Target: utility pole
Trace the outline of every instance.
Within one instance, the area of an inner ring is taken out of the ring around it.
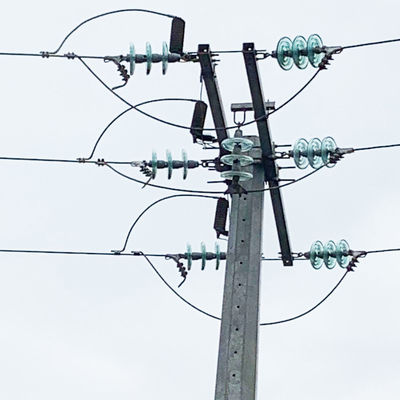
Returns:
[[[251,180],[239,184],[242,188],[236,192],[230,188],[232,198],[231,207],[227,256],[218,360],[215,400],[255,400],[256,393],[259,313],[259,300],[262,232],[265,182],[269,187],[283,263],[286,267],[293,265],[293,260],[288,235],[281,195],[278,187],[279,183],[278,171],[274,156],[274,149],[267,118],[269,109],[274,107],[274,103],[265,103],[257,63],[257,54],[253,43],[243,43],[243,53],[252,102],[232,106],[232,110],[245,112],[254,111],[259,136],[250,136],[244,137],[253,143],[253,147],[249,152],[249,156],[256,160],[253,164],[244,168],[245,172],[250,172],[253,176]],[[220,149],[219,157],[215,161],[216,170],[222,171],[228,167],[221,164],[220,159],[226,152],[221,143],[227,138],[225,118],[215,72],[215,65],[208,45],[200,45],[198,52],[199,59],[211,109]]]
[[[228,246],[222,316],[215,400],[255,400],[257,369],[257,350],[259,315],[259,292],[264,195],[264,174],[263,167],[260,163],[247,167],[253,175],[253,179],[240,185],[250,193],[244,194],[233,194],[230,218]],[[258,136],[246,136],[253,142],[254,146],[249,155],[255,159],[261,159]],[[251,193],[252,189],[259,192]]]

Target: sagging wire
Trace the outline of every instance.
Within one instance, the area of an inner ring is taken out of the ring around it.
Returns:
[[[175,195],[167,196],[157,200],[152,203],[142,211],[132,224],[128,232],[124,243],[122,249],[118,250],[112,250],[113,253],[118,254],[122,254],[126,249],[129,239],[134,228],[139,221],[146,213],[148,211],[154,206],[157,204],[166,200],[182,197],[208,198],[213,199],[218,199],[218,197],[214,196],[199,195],[191,194],[177,194]]]

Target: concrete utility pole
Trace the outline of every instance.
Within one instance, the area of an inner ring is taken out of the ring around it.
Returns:
[[[259,316],[259,291],[262,231],[264,198],[264,191],[240,195],[233,193],[230,220],[222,317],[215,400],[251,400],[255,399],[257,368],[257,347]],[[262,163],[251,165],[248,171],[253,173],[253,179],[240,184],[248,191],[264,189],[264,172]],[[246,136],[257,146],[251,150],[249,156],[261,160],[261,151],[259,147],[259,138],[254,136]]]
[[[267,118],[268,110],[274,110],[274,102],[265,102],[257,64],[257,53],[253,43],[243,43],[243,54],[252,102],[232,105],[232,112],[243,112],[254,111],[259,136],[247,136],[255,144],[248,154],[257,161],[244,169],[253,174],[253,178],[247,182],[240,183],[247,193],[235,193],[234,184],[230,188],[232,198],[224,292],[215,400],[255,400],[256,394],[258,329],[259,323],[259,295],[262,231],[264,199],[264,184],[268,183],[283,263],[286,267],[293,265],[293,261],[287,229],[282,199],[279,188],[278,168],[275,163],[275,153]],[[220,153],[214,161],[217,171],[225,171],[230,168],[219,160],[227,152],[221,144],[228,137],[224,112],[215,71],[215,62],[209,45],[199,45],[198,56],[216,130]]]

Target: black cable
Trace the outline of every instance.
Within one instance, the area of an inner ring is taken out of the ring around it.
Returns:
[[[140,12],[153,14],[170,18],[175,18],[175,16],[168,14],[163,13],[149,10],[145,9],[119,9],[121,10],[116,10],[100,14],[93,17],[87,19],[79,24],[67,34],[58,47],[55,51],[49,52],[47,53],[51,54],[55,54],[59,52],[62,47],[71,35],[75,32],[82,26],[87,23],[96,19],[101,18],[105,16],[119,13],[132,12]]]
[[[120,255],[125,256],[139,256],[137,255],[143,256],[142,252],[129,253],[125,253],[121,254],[112,252],[98,252],[76,251],[69,251],[47,250],[32,250],[10,249],[0,249],[0,253],[16,253],[39,254],[45,254],[68,255],[77,255],[100,256],[116,256]],[[168,254],[146,254],[147,256],[152,257],[164,257]]]
[[[307,87],[316,77],[322,70],[323,69],[318,69],[304,86],[286,101],[277,108],[269,113],[269,115],[273,114],[281,109],[293,100],[301,93],[302,93]]]
[[[110,127],[121,117],[126,113],[141,106],[153,103],[167,101],[182,101],[191,102],[195,102],[199,101],[195,99],[183,98],[162,98],[158,99],[155,99],[144,101],[135,105],[131,106],[130,107],[119,114],[107,125],[98,138],[95,144],[89,157],[83,159],[88,160],[90,160],[93,156],[98,145],[103,136]]]
[[[350,45],[342,47],[340,48],[343,50],[353,48],[354,48],[377,45],[389,43],[398,42],[400,41],[400,39],[391,39],[387,40],[373,42],[370,42],[358,44]]]
[[[201,195],[187,194],[175,194],[177,195],[173,195],[162,198],[157,200],[152,203],[142,211],[133,223],[130,228],[127,235],[122,249],[120,250],[115,250],[112,252],[120,253],[124,252],[126,248],[128,242],[132,231],[135,226],[147,211],[160,202],[174,198],[183,197],[209,198],[214,199],[218,199],[218,197],[212,196]]]
[[[62,58],[73,59],[78,57],[78,55],[77,55],[73,53],[62,54],[64,55],[41,53],[32,53],[10,52],[0,52],[0,56],[22,56],[48,58],[52,57],[53,58]],[[83,59],[91,59],[104,60],[107,58],[103,56],[81,55],[79,57]]]
[[[167,287],[178,297],[185,303],[197,311],[207,316],[217,320],[220,320],[220,318],[205,311],[191,303],[182,296],[170,285],[168,283],[165,279],[159,272],[157,269],[149,259],[146,255],[142,254],[143,256],[147,261],[150,265],[154,271]]]
[[[376,250],[366,251],[366,254],[377,253],[391,252],[395,252],[400,251],[400,248],[392,248],[394,249],[390,249]]]
[[[121,96],[114,91],[113,91],[111,87],[106,84],[83,60],[83,59],[78,56],[77,57],[81,62],[96,79],[109,91],[115,96],[127,105],[133,108],[137,111],[150,118],[164,124],[178,128],[189,130],[191,130],[191,127],[173,123],[154,116],[134,107],[134,106]],[[312,80],[316,77],[320,70],[318,70],[306,84],[297,92],[292,96],[285,102],[274,111],[269,113],[269,115],[279,110],[286,105],[296,97],[310,84]],[[237,124],[232,126],[215,128],[203,128],[202,131],[216,131],[220,129],[230,130],[233,129],[237,129]],[[268,115],[264,115],[245,123],[241,124],[241,127],[253,124],[264,119],[268,119]]]
[[[123,177],[127,179],[143,185],[157,188],[162,189],[181,192],[191,193],[206,194],[226,194],[226,191],[208,191],[185,189],[177,188],[160,185],[152,184],[129,176],[116,169],[110,165],[109,165],[105,161],[104,165],[110,168],[114,172]],[[320,167],[301,177],[291,182],[286,183],[281,185],[268,187],[263,189],[255,190],[248,190],[247,193],[254,193],[275,190],[291,185],[300,181],[312,175],[323,168],[327,164],[325,164]]]
[[[354,151],[361,151],[366,150],[379,149],[384,148],[399,147],[400,145],[400,144],[391,144],[389,145],[384,145],[374,146],[368,147],[354,148]]]
[[[329,293],[319,302],[314,306],[305,312],[302,313],[296,316],[282,320],[271,322],[269,322],[261,323],[260,326],[275,325],[292,321],[302,317],[308,314],[314,310],[318,307],[329,298],[331,294],[335,291],[342,282],[347,275],[349,271],[347,270],[339,281]]]
[[[82,161],[74,159],[65,159],[43,158],[39,158],[17,157],[6,157],[0,156],[0,160],[18,161],[39,162],[45,162],[68,163],[81,163],[79,164],[87,163],[92,164],[103,165],[102,161],[88,160]],[[111,164],[120,165],[131,165],[131,161],[107,161],[107,163]]]

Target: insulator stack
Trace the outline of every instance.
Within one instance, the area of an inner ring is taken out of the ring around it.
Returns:
[[[162,42],[162,54],[153,53],[151,45],[148,41],[146,44],[146,54],[138,54],[136,53],[134,44],[130,44],[129,53],[125,58],[124,56],[125,61],[129,62],[130,68],[130,75],[134,75],[136,64],[142,63],[146,63],[146,74],[149,75],[151,71],[153,63],[162,63],[162,74],[165,75],[167,71],[169,63],[179,62],[181,59],[181,55],[176,53],[170,53],[166,42]]]
[[[350,249],[349,245],[346,240],[340,240],[336,245],[334,241],[330,240],[324,246],[321,241],[316,241],[311,245],[310,252],[305,254],[306,257],[310,259],[311,264],[314,269],[320,269],[323,263],[325,263],[325,265],[328,269],[332,269],[338,264],[341,268],[346,268],[350,265],[352,251]]]
[[[226,179],[232,179],[236,178],[239,181],[245,181],[249,180],[253,178],[253,174],[249,172],[242,171],[241,168],[242,167],[248,166],[254,163],[254,159],[247,155],[242,154],[240,153],[247,152],[252,149],[253,143],[249,140],[244,138],[238,137],[232,137],[234,138],[229,138],[222,141],[222,146],[227,150],[232,152],[232,154],[228,154],[221,157],[220,161],[225,164],[232,166],[232,169],[228,171],[223,171],[220,176]]]
[[[319,35],[313,34],[307,40],[302,36],[298,36],[292,41],[289,37],[284,37],[279,40],[276,51],[271,55],[276,58],[280,67],[285,70],[290,70],[294,64],[300,69],[305,69],[310,63],[314,68],[318,68],[324,56],[323,51],[323,42]]]
[[[168,179],[172,179],[173,170],[182,168],[183,172],[183,179],[186,179],[188,174],[188,170],[199,167],[200,163],[197,161],[192,160],[188,160],[186,151],[182,149],[182,161],[172,159],[171,151],[167,150],[166,153],[166,161],[158,160],[157,157],[157,153],[155,152],[152,153],[152,161],[145,161],[141,163],[141,167],[147,168],[151,168],[151,174],[148,175],[153,179],[156,178],[158,170],[161,169],[167,168],[168,172]],[[137,163],[132,163],[131,166],[137,166]]]
[[[297,140],[294,145],[291,154],[297,167],[300,169],[306,169],[309,165],[316,170],[324,165],[328,167],[333,167],[338,159],[334,156],[338,149],[335,140],[331,137],[325,137],[322,141],[318,138],[314,138],[309,142],[303,138]]]
[[[186,252],[181,257],[187,260],[187,269],[191,271],[192,264],[194,260],[201,260],[201,270],[205,269],[207,261],[215,259],[216,263],[215,265],[217,271],[219,268],[221,260],[226,260],[226,253],[220,251],[220,247],[218,243],[215,243],[215,253],[207,252],[205,244],[202,241],[201,246],[201,252],[192,252],[192,248],[190,244],[187,244],[187,248]]]

